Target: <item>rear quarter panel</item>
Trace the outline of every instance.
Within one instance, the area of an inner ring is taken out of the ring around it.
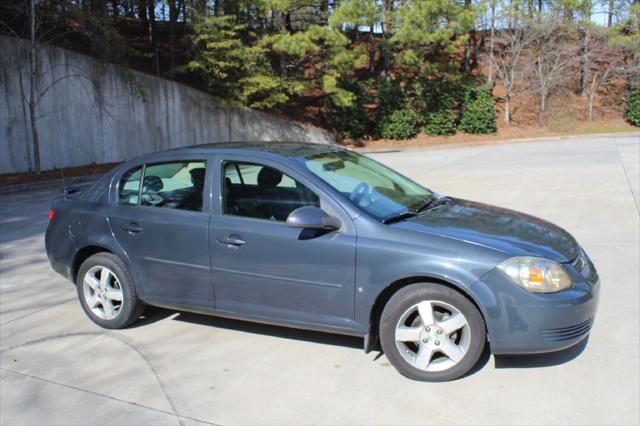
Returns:
[[[54,218],[49,223],[45,236],[45,245],[48,257],[53,268],[70,280],[75,283],[76,278],[74,268],[77,257],[82,250],[90,246],[99,247],[118,255],[125,263],[134,276],[138,293],[143,296],[136,276],[128,255],[116,241],[112,232],[108,219],[108,213],[112,207],[109,203],[109,193],[113,176],[113,171],[102,177],[88,189],[78,194],[68,198],[62,197],[56,198],[52,204],[54,212]]]

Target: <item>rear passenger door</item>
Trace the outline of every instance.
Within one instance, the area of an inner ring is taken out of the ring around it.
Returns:
[[[214,204],[214,214],[211,227],[212,259],[212,270],[216,296],[216,309],[245,316],[353,330],[355,266],[355,230],[347,214],[315,186],[295,171],[273,162],[229,155],[218,157],[217,163],[219,170],[216,177],[220,188],[220,200]],[[288,227],[285,222],[289,212],[304,205],[316,205],[340,219],[343,225],[340,230],[328,232],[314,232]]]
[[[137,278],[142,286],[144,299],[162,305],[174,307],[198,307],[211,310],[214,306],[213,284],[211,278],[208,233],[210,214],[210,160],[205,157],[174,157],[170,159],[154,161],[133,168],[123,174],[117,183],[116,200],[113,204],[109,218],[112,230],[117,240],[132,260]]]

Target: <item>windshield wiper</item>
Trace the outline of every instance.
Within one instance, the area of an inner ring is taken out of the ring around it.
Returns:
[[[382,221],[383,224],[387,224],[399,221],[415,216],[420,213],[428,209],[431,209],[440,205],[450,202],[451,198],[444,196],[438,197],[440,198],[433,197],[426,199],[414,210],[407,211],[395,214],[385,217]]]
[[[401,213],[395,214],[385,217],[382,221],[383,224],[388,224],[406,219],[407,218],[412,217],[416,215],[416,212],[410,211],[406,211]]]
[[[442,196],[438,198],[434,197],[427,199],[412,212],[414,213],[418,213],[435,207],[446,203],[452,200],[450,197]]]

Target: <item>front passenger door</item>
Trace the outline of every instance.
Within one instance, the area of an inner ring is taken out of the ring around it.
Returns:
[[[355,258],[356,239],[354,227],[347,215],[321,193],[310,186],[302,178],[278,165],[259,160],[249,161],[228,156],[223,159],[220,170],[221,198],[220,213],[213,217],[211,229],[213,278],[216,296],[216,309],[258,318],[281,320],[292,323],[323,325],[336,329],[353,330],[354,310]],[[330,213],[338,216],[343,224],[341,230],[319,233],[288,227],[285,222],[289,212],[304,205],[318,205]]]

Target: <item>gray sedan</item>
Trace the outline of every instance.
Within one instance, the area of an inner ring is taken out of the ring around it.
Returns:
[[[296,143],[230,143],[183,148],[146,155],[120,165],[85,191],[71,191],[53,202],[45,242],[51,266],[75,283],[81,306],[92,321],[105,328],[123,328],[138,319],[147,305],[364,337],[365,352],[380,346],[392,364],[404,375],[416,380],[443,381],[458,378],[473,368],[487,345],[493,354],[523,354],[554,351],[573,346],[587,336],[595,319],[600,283],[593,264],[571,235],[555,225],[521,213],[437,194],[369,158],[339,147]]]

